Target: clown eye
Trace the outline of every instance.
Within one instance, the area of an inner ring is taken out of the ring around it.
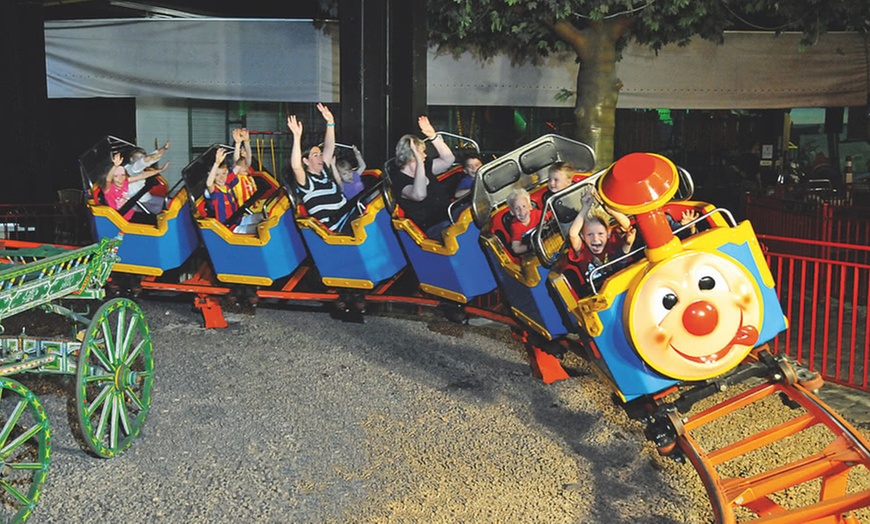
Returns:
[[[679,300],[675,292],[671,288],[663,287],[656,290],[652,296],[651,309],[652,317],[656,324],[660,324],[672,309],[678,304]]]
[[[704,291],[716,290],[720,292],[729,290],[727,282],[722,274],[718,269],[706,265],[699,268],[696,274],[698,278],[698,286],[699,290]]]

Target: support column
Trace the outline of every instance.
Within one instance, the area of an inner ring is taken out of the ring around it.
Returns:
[[[365,157],[367,164],[373,168],[382,167],[384,162],[394,155],[395,145],[401,135],[417,131],[416,118],[426,111],[426,87],[427,34],[424,2],[408,2],[404,0],[339,0],[340,54],[340,97],[341,105],[339,141],[357,144]]]
[[[386,158],[387,143],[386,128],[386,38],[387,32],[386,5],[388,0],[339,0],[340,90],[339,142],[357,144],[370,168],[381,168]]]
[[[388,43],[387,58],[389,62],[388,77],[388,138],[393,147],[401,136],[408,133],[418,133],[417,117],[427,111],[427,41],[426,2],[408,2],[404,0],[389,0],[390,37]]]

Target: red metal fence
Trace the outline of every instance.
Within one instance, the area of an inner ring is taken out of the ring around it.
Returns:
[[[870,290],[870,247],[849,244],[758,234],[765,247],[766,257],[777,285],[777,291],[785,314],[789,320],[789,329],[774,340],[774,350],[783,351],[811,369],[820,372],[826,380],[868,391],[868,356],[870,352],[868,305]],[[826,256],[807,256],[806,251],[818,251]]]
[[[870,231],[870,209],[859,204],[868,200],[866,192],[848,191],[842,195],[806,194],[800,199],[746,196],[745,213],[765,247],[768,261],[776,281],[781,303],[789,320],[789,329],[775,340],[774,349],[783,351],[824,376],[826,380],[870,391],[868,380],[868,354],[870,350],[868,304],[870,293]]]
[[[796,247],[794,253],[823,258],[860,263],[870,263],[870,257],[867,252],[856,250],[831,249],[827,244],[832,243],[859,245],[870,245],[870,208],[849,204],[853,201],[851,193],[846,198],[838,200],[828,199],[806,198],[802,200],[792,200],[775,197],[759,197],[746,195],[745,215],[752,222],[756,232],[761,234],[812,240],[818,242],[802,243]]]

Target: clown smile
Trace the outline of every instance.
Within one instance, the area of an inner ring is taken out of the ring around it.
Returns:
[[[757,328],[750,326],[741,326],[737,331],[733,339],[722,349],[713,353],[701,356],[692,356],[678,350],[673,344],[669,344],[670,348],[676,353],[682,357],[692,362],[703,364],[713,364],[726,355],[735,345],[750,346],[754,344],[758,340],[759,334]]]

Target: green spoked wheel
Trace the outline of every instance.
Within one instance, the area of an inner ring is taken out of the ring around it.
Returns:
[[[5,522],[24,522],[30,516],[37,504],[48,472],[50,459],[51,435],[48,421],[41,403],[31,391],[16,381],[5,377],[0,377],[0,497],[0,521]]]
[[[128,448],[139,433],[149,411],[154,375],[154,366],[150,331],[142,311],[136,303],[126,298],[116,298],[105,303],[97,310],[88,328],[82,343],[77,369],[76,401],[82,433],[85,441],[93,453],[101,457],[109,458],[121,453]]]

